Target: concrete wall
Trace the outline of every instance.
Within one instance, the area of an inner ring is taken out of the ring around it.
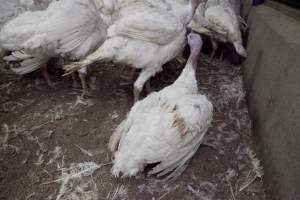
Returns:
[[[265,170],[266,188],[270,200],[300,200],[300,21],[293,17],[287,15],[271,6],[267,4],[260,6],[251,8],[250,13],[243,13],[248,16],[248,20],[249,30],[247,40],[247,45],[248,57],[244,64],[244,77],[246,89],[248,92],[248,100],[250,112],[253,119],[254,131],[254,135],[260,155],[262,156]]]

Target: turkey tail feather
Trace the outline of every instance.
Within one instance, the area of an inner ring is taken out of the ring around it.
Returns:
[[[110,138],[110,140],[108,146],[108,147],[111,152],[115,152],[117,149],[117,147],[123,133],[128,131],[127,124],[127,120],[124,120],[118,127],[115,131]]]
[[[10,69],[15,73],[19,75],[22,75],[30,73],[36,70],[40,69],[40,68],[45,66],[48,60],[44,58],[34,57],[33,58],[25,59],[25,60],[21,62],[21,66],[13,68]]]
[[[31,58],[33,57],[27,54],[23,51],[15,51],[10,54],[12,55],[7,56],[6,55],[3,59],[8,62],[17,61],[19,61]]]

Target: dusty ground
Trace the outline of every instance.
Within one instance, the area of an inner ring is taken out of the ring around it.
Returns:
[[[206,136],[208,146],[202,146],[195,155],[186,171],[175,181],[171,183],[162,183],[154,178],[141,174],[137,179],[115,179],[110,176],[111,156],[107,149],[107,143],[112,132],[125,116],[129,110],[132,103],[132,84],[124,81],[120,76],[129,74],[129,69],[125,69],[109,64],[104,65],[94,73],[97,89],[93,91],[93,96],[87,105],[76,104],[77,97],[81,92],[72,90],[70,80],[64,79],[57,75],[51,75],[58,82],[57,89],[50,89],[46,86],[39,73],[20,79],[8,76],[0,75],[0,122],[1,126],[0,143],[0,200],[83,199],[157,199],[184,200],[182,199],[221,200],[233,199],[242,200],[264,200],[265,196],[260,176],[262,176],[258,161],[254,156],[251,150],[251,124],[248,115],[242,84],[240,67],[221,64],[209,63],[205,56],[201,56],[201,65],[198,69],[199,89],[210,98],[214,105],[214,121]],[[174,62],[167,65],[166,70],[154,78],[151,82],[156,90],[173,82],[180,72],[181,68],[178,63]]]

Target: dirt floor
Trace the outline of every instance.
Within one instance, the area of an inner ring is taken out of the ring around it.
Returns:
[[[132,89],[132,82],[125,81],[122,77],[129,74],[130,69],[110,64],[100,64],[98,69],[93,72],[93,81],[96,88],[92,93],[93,97],[82,103],[78,97],[81,91],[72,89],[71,82],[68,78],[63,78],[56,74],[52,74],[52,78],[57,82],[57,89],[50,89],[43,80],[40,73],[35,73],[22,79],[0,74],[0,123],[1,127],[0,142],[0,200],[16,200],[91,199],[128,199],[132,200],[149,199],[190,200],[194,199],[207,200],[265,200],[262,177],[263,173],[258,160],[252,150],[251,137],[251,123],[249,118],[243,91],[240,67],[218,62],[209,63],[205,55],[200,57],[201,63],[198,69],[199,90],[208,96],[214,105],[214,121],[206,136],[206,145],[201,146],[191,161],[186,171],[176,180],[170,183],[164,183],[153,177],[149,177],[145,174],[140,174],[138,178],[116,179],[110,176],[111,160],[111,155],[107,149],[108,140],[114,129],[125,117],[133,102]],[[183,66],[176,62],[172,62],[166,66],[164,71],[151,80],[155,90],[165,87],[174,81],[179,74]]]

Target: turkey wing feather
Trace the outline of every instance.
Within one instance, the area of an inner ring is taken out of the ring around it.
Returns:
[[[184,28],[182,23],[172,15],[166,12],[162,12],[154,9],[149,10],[141,11],[123,18],[115,22],[113,26],[109,28],[108,33],[108,37],[119,36],[123,36],[148,42],[155,43],[160,45],[164,45],[169,43],[173,41],[180,33]]]

